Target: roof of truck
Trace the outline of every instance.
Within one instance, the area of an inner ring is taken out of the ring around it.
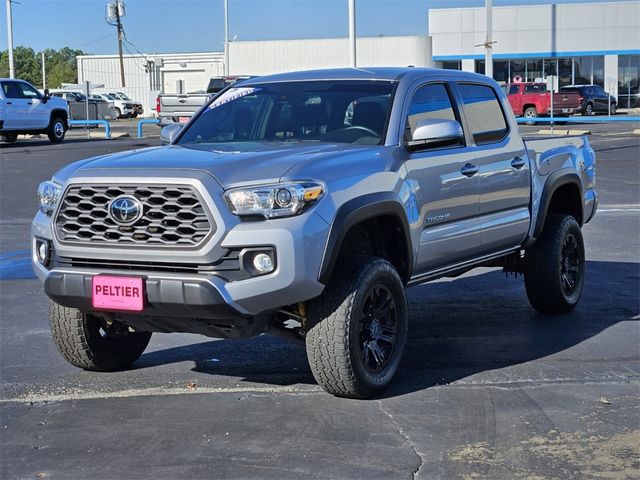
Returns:
[[[258,77],[243,81],[243,84],[251,84],[298,81],[327,80],[365,80],[394,81],[408,74],[419,76],[430,76],[430,75],[442,77],[444,71],[446,76],[458,79],[476,80],[481,79],[489,79],[483,75],[463,71],[428,68],[402,67],[378,67],[366,68],[362,68],[339,68],[290,72]]]

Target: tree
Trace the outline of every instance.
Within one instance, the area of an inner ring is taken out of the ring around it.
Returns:
[[[77,69],[76,56],[86,54],[82,51],[65,47],[59,50],[44,49],[47,80],[47,87],[56,88],[60,87],[62,83],[77,83]],[[14,49],[15,76],[29,82],[38,87],[42,87],[41,56],[40,52],[36,52],[30,47],[19,46]],[[0,52],[0,77],[8,77],[9,73],[8,50]]]

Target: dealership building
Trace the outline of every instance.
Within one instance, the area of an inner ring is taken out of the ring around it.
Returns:
[[[617,96],[619,108],[640,108],[640,0],[587,3],[505,6],[493,7],[493,75],[498,82],[508,82],[518,77],[528,81],[545,80],[552,75],[556,78],[558,86],[577,84],[597,84]],[[486,12],[484,8],[446,8],[428,10],[428,35],[357,38],[358,66],[432,66],[485,73],[484,46],[486,35]],[[132,55],[125,56],[125,91],[143,102],[146,113],[151,113],[158,93],[184,93],[204,90],[210,77],[222,75],[224,71],[224,52],[205,52],[201,53]],[[349,44],[346,38],[254,41],[234,41],[229,44],[229,73],[233,75],[264,75],[286,71],[349,66]],[[117,55],[88,55],[77,57],[79,82],[87,80],[112,89],[120,85],[119,63]]]

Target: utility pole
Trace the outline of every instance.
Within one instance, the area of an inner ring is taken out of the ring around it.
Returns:
[[[107,4],[105,19],[109,25],[117,27],[117,29],[119,61],[120,65],[121,87],[126,87],[125,81],[124,66],[122,47],[123,35],[124,37],[123,29],[121,21],[121,17],[125,15],[125,4],[119,0],[113,0],[112,2]]]
[[[228,76],[230,72],[229,65],[229,29],[228,6],[228,0],[224,0],[224,75]]]
[[[45,55],[44,51],[41,52],[42,68],[42,80],[43,90],[46,89],[46,76],[45,59]]]
[[[355,0],[348,0],[349,12],[349,32],[350,54],[350,66],[355,69],[357,65],[356,50],[356,35],[355,4]]]
[[[9,60],[9,75],[11,79],[15,78],[15,72],[13,50],[13,42],[12,19],[12,6],[11,4],[12,0],[6,0],[7,27],[8,52]]]
[[[117,29],[118,39],[118,48],[120,68],[121,81],[121,85],[123,88],[126,87],[125,83],[124,64],[123,60],[122,43],[123,32],[122,25],[120,17],[120,7],[121,3],[116,0],[115,7],[115,16]]]

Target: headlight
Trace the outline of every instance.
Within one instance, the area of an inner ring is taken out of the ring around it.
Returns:
[[[259,215],[268,218],[284,217],[295,215],[301,212],[305,206],[318,200],[324,193],[325,189],[323,185],[315,182],[297,182],[246,188],[233,189],[226,192],[225,197],[233,213],[238,216]]]
[[[38,193],[40,204],[40,211],[46,214],[50,215],[53,211],[59,199],[62,189],[60,185],[52,181],[41,182],[38,188]]]

